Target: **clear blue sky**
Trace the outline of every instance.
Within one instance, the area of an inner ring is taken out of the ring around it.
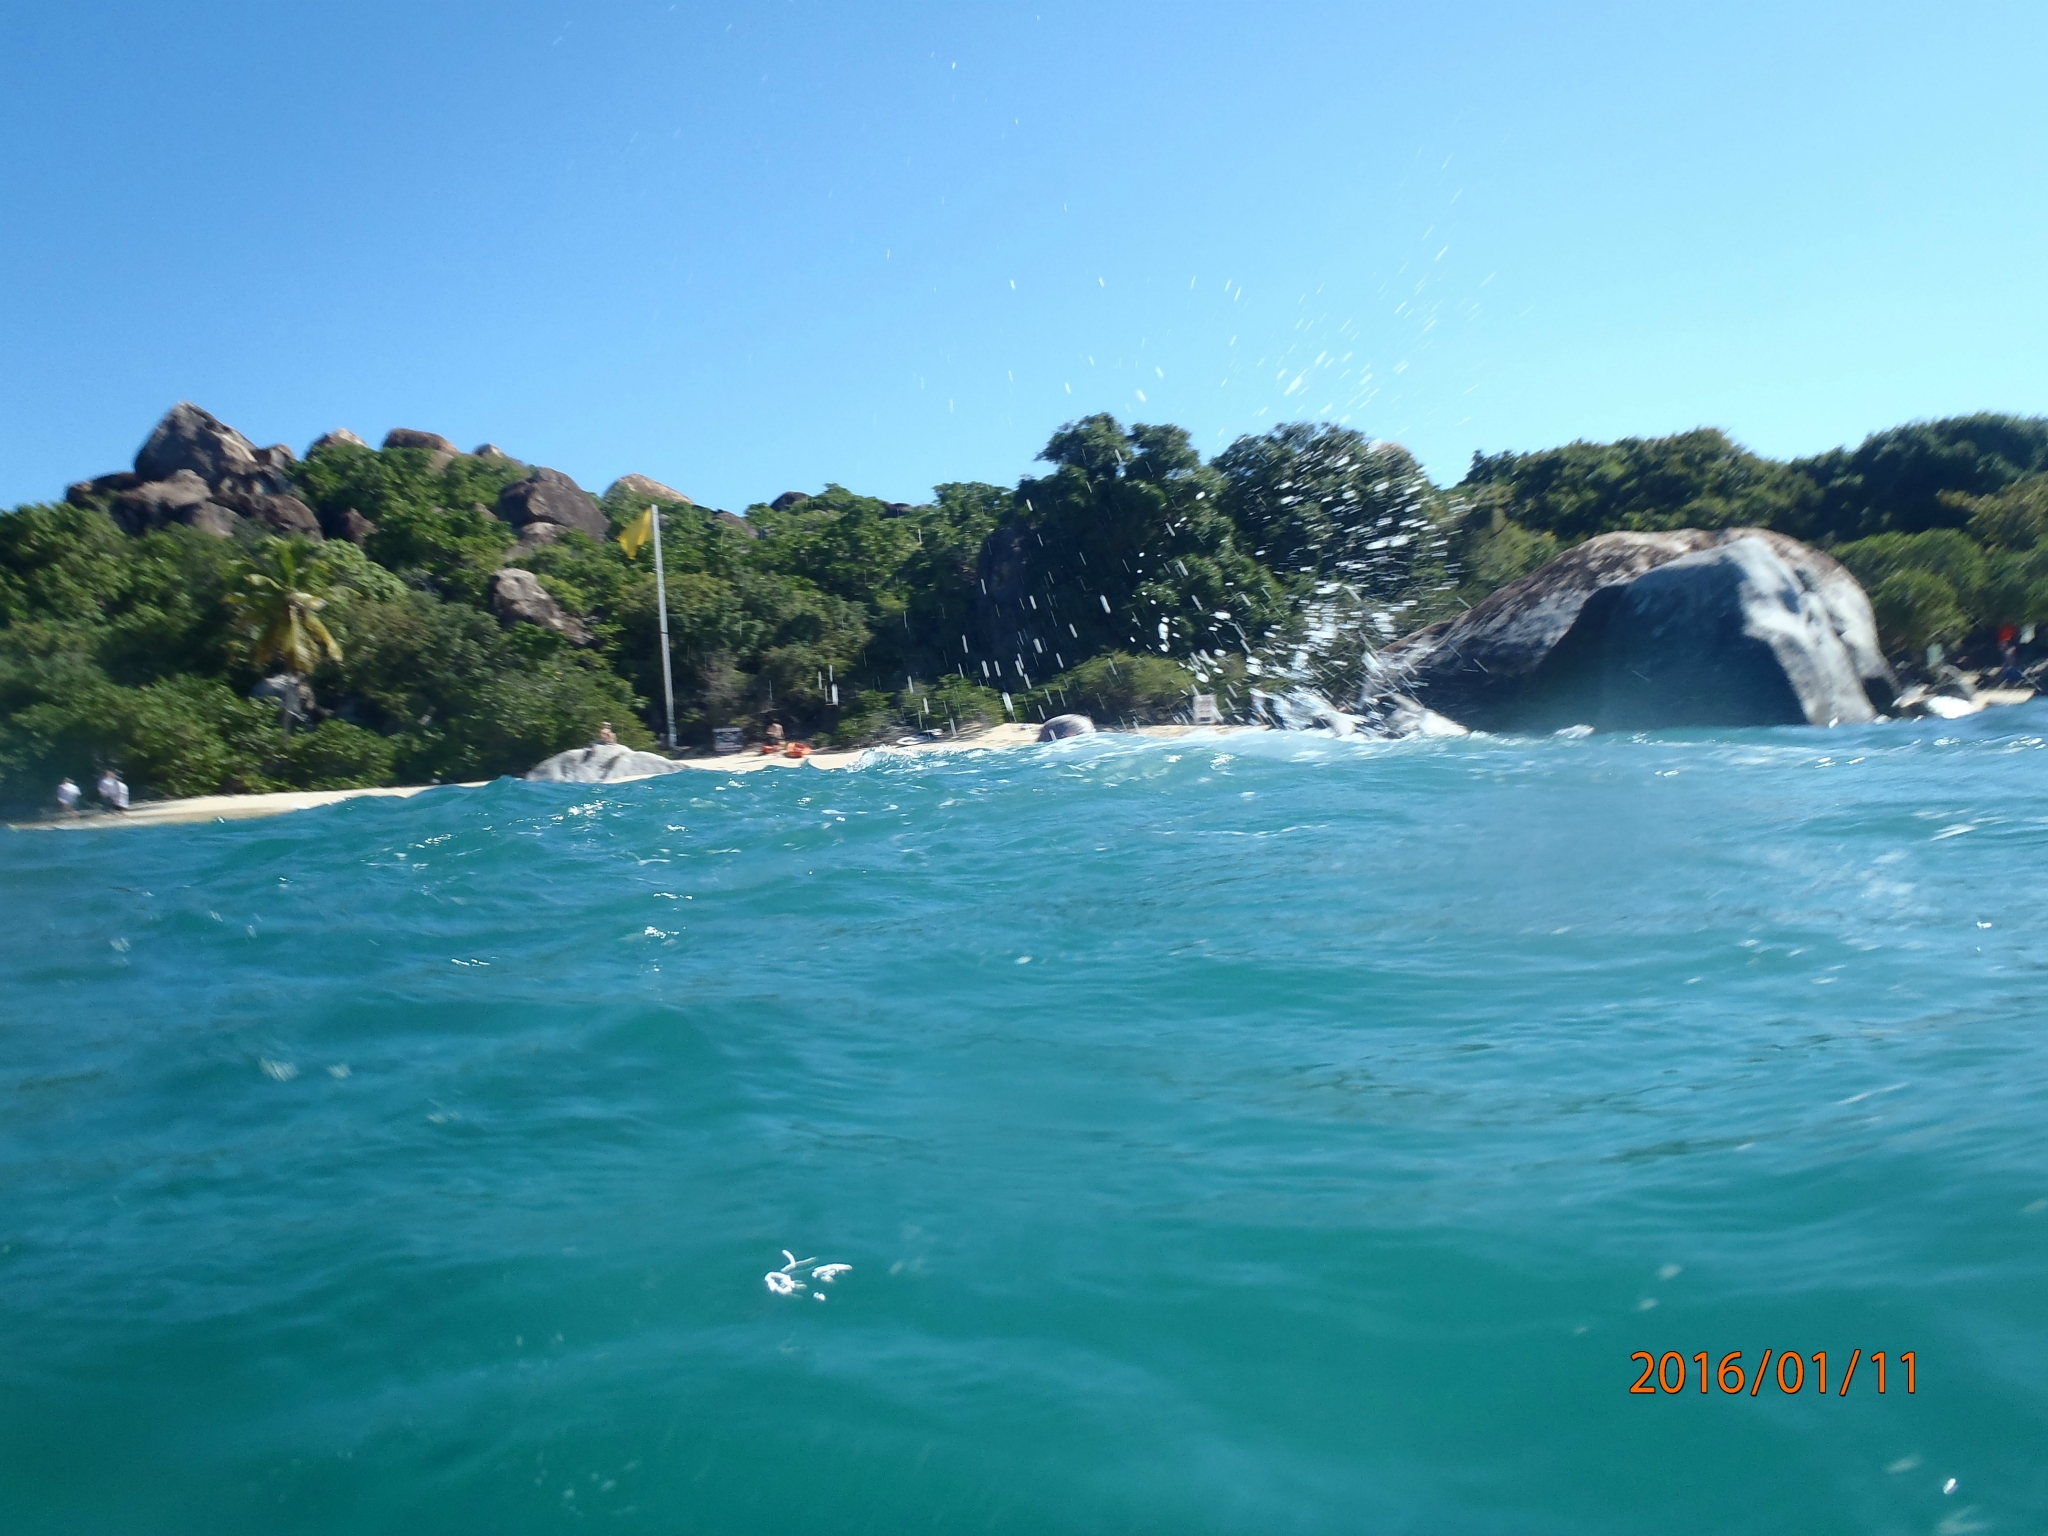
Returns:
[[[65,2],[0,14],[0,504],[57,497],[68,480],[121,467],[168,404],[190,397],[264,442],[412,425],[565,469],[592,488],[635,470],[729,508],[831,479],[891,499],[922,499],[939,480],[1014,481],[1061,422],[1095,410],[1187,426],[1205,452],[1283,419],[1329,417],[1410,445],[1440,481],[1458,478],[1472,453],[1719,425],[1768,454],[1808,453],[1908,419],[1986,409],[2048,413],[2048,5],[1754,5],[694,5],[689,3],[120,5]]]

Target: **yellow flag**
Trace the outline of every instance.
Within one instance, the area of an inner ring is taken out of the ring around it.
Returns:
[[[629,558],[636,558],[640,549],[654,537],[654,525],[655,509],[651,506],[618,535],[617,542]]]

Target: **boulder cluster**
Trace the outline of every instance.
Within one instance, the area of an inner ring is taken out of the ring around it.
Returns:
[[[278,534],[367,542],[377,526],[354,507],[319,514],[294,494],[294,452],[283,444],[262,448],[199,406],[181,401],[162,418],[134,458],[134,468],[68,486],[66,499],[75,505],[104,507],[127,533],[137,536],[174,522],[228,538],[245,522]],[[597,540],[610,536],[610,524],[600,501],[559,470],[537,466],[502,490],[492,511],[520,534],[507,559],[575,531]],[[531,572],[508,564],[492,577],[491,608],[503,623],[530,622],[555,631],[581,646],[593,638],[585,626],[562,608]],[[425,452],[429,472],[438,472],[465,455],[447,437],[418,429],[396,428],[386,434],[381,447]],[[613,482],[604,498],[636,497],[673,507],[693,506],[690,497],[646,476],[631,473]],[[337,428],[310,444],[307,458],[338,448],[368,449],[369,443],[352,431]],[[484,443],[468,457],[518,463],[495,444]],[[721,511],[713,517],[752,535],[759,533],[743,518]]]
[[[312,510],[294,495],[290,469],[296,458],[283,444],[262,448],[196,405],[180,403],[167,413],[135,456],[134,469],[69,486],[66,499],[78,505],[104,504],[123,529],[136,536],[169,523],[185,523],[222,536],[231,535],[237,523],[247,518],[279,533],[321,537],[324,531]]]
[[[295,494],[291,472],[297,457],[283,443],[262,448],[199,406],[182,401],[165,414],[136,455],[133,469],[70,485],[66,499],[78,506],[104,505],[128,533],[138,534],[175,522],[224,536],[232,534],[239,519],[250,519],[277,533],[365,540],[375,526],[351,509],[324,521]],[[599,540],[611,532],[600,501],[559,470],[538,466],[502,491],[492,511],[520,533],[523,545],[549,544],[571,529]],[[386,434],[381,448],[417,450],[429,455],[426,468],[434,474],[465,455],[444,435],[410,428],[395,428]],[[635,474],[620,477],[606,492],[607,499],[622,493],[681,507],[694,505],[686,495],[648,477]],[[338,429],[319,436],[308,448],[308,458],[334,448],[369,448],[366,440],[350,430]],[[517,463],[498,446],[486,442],[467,456]],[[719,516],[743,525],[745,520],[722,512]]]

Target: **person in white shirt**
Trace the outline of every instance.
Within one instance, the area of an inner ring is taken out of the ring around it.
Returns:
[[[67,814],[76,814],[82,793],[78,785],[67,776],[60,783],[56,791],[56,798],[62,811]]]
[[[103,770],[96,787],[97,794],[110,810],[125,812],[129,807],[129,788],[111,767]]]

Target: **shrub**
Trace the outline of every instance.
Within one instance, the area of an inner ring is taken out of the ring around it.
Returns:
[[[1958,603],[1955,589],[1942,577],[1925,569],[1905,568],[1885,577],[1870,594],[1881,641],[1889,653],[1912,652],[1932,644],[1954,642],[1969,631],[1970,621]]]
[[[1188,668],[1163,656],[1113,652],[1100,655],[1067,670],[1027,696],[1035,713],[1082,712],[1104,725],[1127,721],[1135,723],[1168,723],[1189,712],[1197,681]]]
[[[297,789],[330,790],[391,784],[398,746],[390,739],[340,720],[329,719],[313,729],[289,737],[276,769],[277,776]]]

